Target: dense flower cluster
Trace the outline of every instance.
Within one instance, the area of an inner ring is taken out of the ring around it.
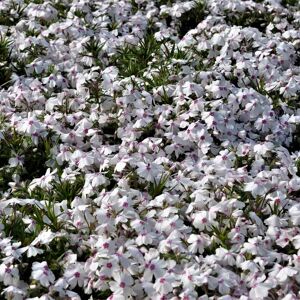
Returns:
[[[0,298],[45,300],[62,299],[185,299],[239,299],[243,300],[276,299],[300,299],[300,11],[297,0],[205,0],[190,1],[154,0],[49,0],[3,0],[0,5]]]

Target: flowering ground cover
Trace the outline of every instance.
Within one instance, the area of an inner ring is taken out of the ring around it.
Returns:
[[[285,300],[300,299],[300,13],[298,0],[200,0],[194,1],[152,0],[2,0],[0,6],[0,299],[117,299],[200,299]]]

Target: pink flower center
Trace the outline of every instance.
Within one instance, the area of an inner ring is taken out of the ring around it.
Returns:
[[[110,268],[108,269],[112,268],[112,263],[107,263],[106,267],[107,265],[107,268]]]
[[[80,273],[79,272],[75,272],[74,276],[77,278],[81,277],[80,276]]]
[[[159,282],[163,284],[164,284],[166,280],[164,279],[166,278],[161,278]]]

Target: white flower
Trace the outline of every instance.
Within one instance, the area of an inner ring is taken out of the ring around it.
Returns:
[[[293,237],[292,242],[294,246],[296,249],[300,249],[300,235],[298,234],[297,236]]]
[[[267,285],[268,284],[262,283],[257,283],[259,284],[255,284],[251,289],[249,294],[250,298],[250,300],[261,300],[265,299],[268,296],[269,290],[272,288]]]
[[[251,193],[253,196],[254,197],[261,196],[265,194],[271,189],[271,185],[269,181],[265,179],[256,179],[256,180],[249,182],[245,184],[244,191],[251,192]]]
[[[56,172],[57,174],[57,169],[56,169],[51,172],[51,170],[49,167],[46,172],[42,177],[34,179],[29,185],[28,189],[30,192],[34,190],[37,187],[39,187],[43,189],[47,189],[51,188],[51,183],[55,178]]]
[[[117,272],[113,274],[113,279],[115,280],[110,282],[110,287],[114,294],[117,295],[121,295],[126,298],[126,297],[133,296],[135,294],[132,288],[133,282],[134,282],[133,279],[129,273],[125,272]]]
[[[146,254],[145,257],[146,258],[145,269],[143,276],[143,280],[151,282],[154,276],[156,279],[163,276],[165,272],[165,269],[166,265],[164,261],[159,259],[158,255],[158,251],[154,250],[155,249],[150,249],[149,253]]]
[[[195,285],[197,285],[201,284],[200,275],[200,271],[197,267],[193,266],[190,267],[184,271],[180,278],[184,288],[185,289],[192,291],[195,287]]]
[[[203,129],[202,129],[197,133],[198,141],[198,145],[201,150],[204,153],[202,154],[207,154],[210,148],[213,141],[212,137]]]
[[[12,285],[16,286],[19,280],[19,269],[12,265],[7,265],[3,263],[0,266],[0,280],[5,286]]]
[[[42,230],[37,237],[32,241],[31,245],[35,246],[36,245],[40,243],[43,244],[49,244],[55,237],[57,235],[50,230]]]
[[[24,161],[24,157],[23,155],[21,156],[18,155],[9,159],[9,163],[11,167],[23,166]]]
[[[235,259],[234,254],[227,250],[227,249],[221,247],[216,249],[216,256],[221,263],[227,264],[231,266],[234,266],[236,262]]]
[[[287,277],[292,277],[296,275],[298,272],[298,270],[294,268],[288,266],[286,267],[281,268],[281,270],[277,273],[276,278],[277,280],[278,278],[279,282],[284,282],[289,278]]]
[[[294,226],[296,226],[300,225],[300,204],[296,204],[292,206],[289,210],[289,214],[291,218],[291,221]]]
[[[191,234],[189,238],[187,240],[188,243],[191,244],[188,248],[190,252],[195,253],[199,252],[201,255],[204,251],[205,247],[207,247],[209,244],[210,240],[208,236],[204,234],[199,235],[193,234]]]
[[[31,245],[30,245],[28,246],[27,246],[23,248],[22,247],[22,252],[27,252],[27,257],[34,257],[39,254],[41,254],[45,251],[41,249],[38,249],[38,248]]]
[[[202,212],[198,212],[193,215],[193,225],[202,232],[204,229],[208,229],[209,230],[211,225],[215,225],[217,223],[214,221],[216,214],[213,212],[209,211],[200,211]]]
[[[26,295],[26,291],[25,291],[20,288],[18,288],[12,285],[8,287],[3,289],[3,292],[2,290],[1,295],[5,294],[7,298],[7,299],[18,300],[23,300]]]
[[[174,282],[174,277],[171,275],[164,275],[163,277],[156,279],[156,280],[153,287],[156,291],[157,292],[163,295],[165,295],[171,292],[173,289],[172,283]]]
[[[161,175],[163,171],[163,167],[155,163],[149,163],[151,162],[146,163],[142,162],[138,162],[137,165],[138,166],[137,173],[138,175],[148,181],[153,182],[158,182]]]
[[[32,275],[31,273],[32,278],[40,282],[40,284],[46,287],[50,287],[48,286],[55,281],[55,277],[52,271],[50,270],[46,261],[44,261],[40,263],[38,262],[33,262],[32,269]]]
[[[29,114],[28,118],[23,120],[17,127],[18,129],[19,130],[24,133],[29,135],[36,134],[40,133],[43,129],[39,121],[33,116]]]
[[[84,282],[85,276],[85,272],[81,264],[80,263],[76,263],[69,266],[64,273],[64,278],[65,276],[66,281],[71,289],[74,289],[77,285],[80,287],[82,287]]]
[[[113,67],[109,67],[102,71],[103,84],[103,88],[106,90],[108,90],[112,88],[113,86],[113,84],[116,79],[118,75],[118,69],[116,67],[112,66]]]

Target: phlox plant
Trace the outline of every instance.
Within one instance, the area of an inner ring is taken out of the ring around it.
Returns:
[[[300,299],[300,106],[300,7],[296,0],[252,0],[246,1],[224,0],[171,0],[71,1],[12,0],[0,2],[0,298],[20,300],[93,299],[161,299],[282,300]]]

